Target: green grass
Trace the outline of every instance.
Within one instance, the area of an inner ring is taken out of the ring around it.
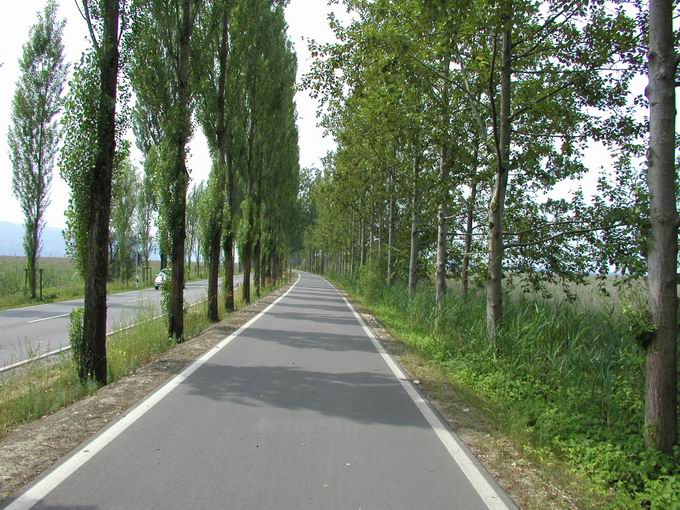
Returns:
[[[600,495],[603,504],[615,508],[680,508],[680,449],[673,458],[647,453],[643,444],[643,354],[635,341],[632,326],[622,304],[630,298],[621,296],[597,306],[583,306],[562,301],[556,303],[515,294],[506,298],[505,323],[495,345],[489,344],[485,334],[485,304],[483,296],[475,295],[465,299],[456,292],[449,292],[442,312],[437,315],[432,288],[423,288],[411,299],[404,287],[384,288],[383,277],[367,269],[359,279],[336,278],[337,282],[366,307],[400,339],[421,355],[441,366],[451,381],[468,389],[488,403],[502,429],[536,458],[548,462],[558,461],[591,480],[593,490]]]
[[[83,294],[84,281],[77,271],[71,259],[55,257],[40,257],[38,266],[43,269],[43,300],[32,300],[25,291],[25,275],[26,261],[25,257],[3,256],[0,259],[0,309],[4,309],[57,301],[81,298]],[[136,289],[134,278],[126,282],[118,280],[110,281],[107,285],[108,294]],[[194,263],[190,274],[186,273],[187,281],[206,278],[207,274],[205,267],[201,267],[200,276]],[[150,261],[152,280],[160,270],[160,261]],[[150,287],[153,282],[142,282],[141,287]]]
[[[55,362],[50,363],[36,362],[27,365],[25,369],[5,375],[0,381],[0,438],[18,425],[44,416],[87,396],[97,391],[97,385],[93,383],[83,384],[79,382],[73,360],[69,354],[65,353]],[[138,325],[111,335],[107,345],[107,352],[109,383],[114,382],[154,360],[163,353],[177,344],[167,336],[167,327],[165,318],[153,319],[153,310],[145,310],[136,317]],[[198,335],[211,325],[207,318],[207,305],[205,301],[188,309],[185,314],[185,337],[189,339]],[[239,292],[237,294],[236,307],[237,311],[245,306]],[[265,296],[281,285],[263,288],[260,296]]]

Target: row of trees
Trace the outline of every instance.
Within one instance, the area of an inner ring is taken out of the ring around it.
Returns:
[[[15,127],[10,136],[18,197],[26,197],[26,219],[35,227],[25,243],[37,246],[43,213],[48,201],[49,181],[59,139],[63,141],[59,159],[60,173],[71,189],[67,217],[67,245],[85,279],[85,302],[82,321],[81,379],[93,378],[100,384],[107,383],[106,338],[106,282],[110,275],[110,261],[122,276],[135,244],[146,262],[156,242],[163,266],[171,268],[168,322],[168,334],[180,342],[183,338],[185,264],[203,256],[209,267],[208,315],[211,321],[219,320],[218,289],[219,264],[224,260],[224,302],[226,310],[234,310],[233,276],[236,246],[244,269],[243,298],[249,303],[252,285],[257,296],[266,281],[277,279],[285,269],[289,247],[296,243],[292,222],[297,210],[298,172],[298,138],[294,100],[297,61],[286,32],[283,1],[265,0],[79,0],[77,4],[89,32],[90,46],[75,65],[66,97],[62,98],[62,83],[66,76],[61,39],[64,23],[56,19],[56,4],[51,0],[34,28],[24,54],[24,75],[15,102]],[[187,144],[198,124],[206,136],[213,162],[208,183],[195,186],[189,194],[190,172],[187,166]],[[144,158],[143,177],[139,177],[130,163],[127,133],[131,127]],[[18,187],[37,179],[44,183],[26,192]],[[61,126],[53,120],[62,111]],[[45,112],[31,116],[43,104]],[[48,141],[38,143],[36,137],[44,135]]]
[[[337,150],[326,159],[323,172],[309,176],[304,195],[313,225],[306,232],[304,258],[308,268],[352,273],[372,259],[382,261],[387,286],[403,280],[413,295],[419,280],[434,278],[437,307],[442,307],[449,279],[457,276],[466,295],[474,281],[486,287],[487,337],[493,343],[503,323],[503,275],[521,274],[523,286],[539,289],[545,281],[582,282],[590,274],[606,275],[612,270],[637,276],[648,274],[650,313],[641,338],[647,353],[646,386],[646,437],[648,445],[669,453],[677,441],[677,221],[674,158],[674,99],[678,38],[672,31],[673,0],[651,1],[649,7],[624,2],[489,0],[420,2],[415,0],[345,0],[355,17],[348,27],[330,19],[339,43],[309,46],[316,60],[305,84],[325,105],[324,124],[338,142]],[[599,178],[596,197],[587,201],[578,181],[587,173],[586,154],[593,143],[609,150],[615,164]],[[644,99],[631,96],[631,81],[649,66],[651,118],[638,118]],[[647,169],[641,164],[650,131]]]
[[[31,29],[19,63],[21,74],[14,96],[8,142],[13,169],[13,192],[20,201],[25,221],[24,247],[27,259],[29,287],[32,299],[36,299],[36,271],[45,212],[50,202],[49,196],[53,170],[62,129],[57,119],[63,108],[63,90],[68,68],[64,61],[63,32],[66,22],[57,18],[57,5],[55,1],[49,1]],[[141,177],[126,158],[119,165],[113,188],[109,249],[109,277],[127,281],[134,278],[135,267],[139,261],[146,267],[155,248],[154,227],[156,212],[155,196],[149,172]],[[194,253],[198,262],[201,254],[198,236],[198,211],[204,185],[198,184],[189,196],[187,220],[187,247],[189,271]]]

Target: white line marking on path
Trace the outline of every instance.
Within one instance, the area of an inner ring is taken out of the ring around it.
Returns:
[[[157,390],[122,418],[70,457],[59,466],[30,488],[9,505],[4,510],[28,510],[38,503],[72,474],[134,423],[216,354],[264,315],[280,301],[290,293],[300,280],[300,272],[298,278],[288,290],[259,313],[204,354],[167,383]]]
[[[345,296],[340,293],[336,287],[324,278],[327,283],[340,295],[358,321],[378,352],[427,421],[437,436],[444,445],[453,459],[468,479],[473,487],[485,504],[491,510],[510,510],[494,488],[480,471],[473,461],[463,448],[460,439],[454,435],[433,411],[425,400],[410,382],[394,359],[384,350],[372,331]]]
[[[69,313],[65,313],[63,314],[57,315],[49,317],[38,319],[33,320],[26,322],[30,324],[40,322],[53,319],[58,318],[64,317],[69,315]]]
[[[126,302],[128,303],[133,303],[147,300],[149,298],[138,298],[140,299],[130,300]]]

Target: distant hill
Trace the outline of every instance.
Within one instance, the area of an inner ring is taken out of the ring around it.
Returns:
[[[0,221],[0,256],[20,256],[24,255],[23,244],[24,226],[18,224]],[[44,228],[42,236],[42,244],[41,255],[47,257],[63,257],[66,255],[65,250],[65,243],[63,238],[62,229],[47,226]]]

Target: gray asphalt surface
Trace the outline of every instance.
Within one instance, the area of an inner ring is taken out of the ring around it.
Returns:
[[[0,368],[26,359],[31,356],[53,351],[69,345],[67,329],[69,312],[74,308],[83,306],[83,299],[72,300],[0,311]],[[142,312],[147,315],[154,316],[160,313],[160,291],[151,288],[108,295],[107,330],[109,332],[134,323]],[[192,304],[206,298],[207,294],[207,280],[186,283],[185,300]],[[235,284],[241,281],[241,275],[235,277]]]
[[[487,507],[380,355],[340,295],[319,277],[305,274],[284,299],[185,379],[179,385],[44,497],[34,508],[45,509],[324,509],[478,509]],[[500,496],[512,509],[512,502]]]

